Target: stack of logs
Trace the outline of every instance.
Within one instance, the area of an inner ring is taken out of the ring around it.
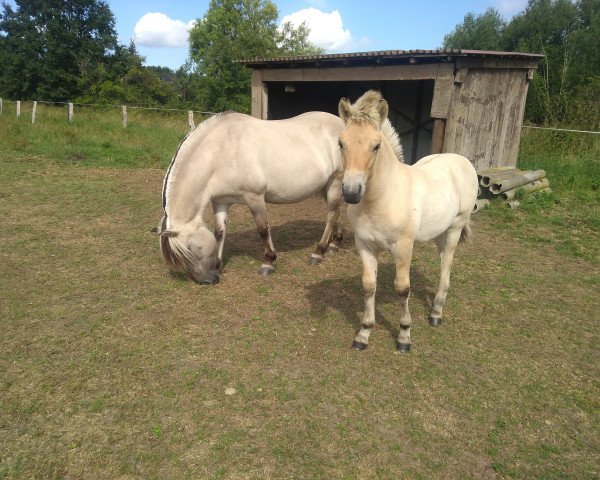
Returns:
[[[550,193],[549,181],[544,170],[533,170],[522,171],[515,167],[496,167],[483,170],[478,172],[479,190],[478,197],[473,210],[474,213],[484,208],[489,204],[491,199],[499,198],[504,202],[506,206],[512,209],[517,208],[521,202],[516,198],[518,190],[526,195],[542,193]]]

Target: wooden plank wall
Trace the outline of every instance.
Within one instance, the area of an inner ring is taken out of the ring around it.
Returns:
[[[477,169],[493,166],[516,165],[518,154],[522,122],[528,86],[527,77],[528,69],[509,69],[495,68],[487,70],[479,68],[458,68],[455,75],[453,91],[445,130],[443,151],[458,153],[470,159]]]

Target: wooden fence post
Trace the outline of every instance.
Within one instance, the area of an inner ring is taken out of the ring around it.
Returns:
[[[122,105],[122,125],[124,129],[127,125],[127,109],[126,105]]]
[[[20,117],[21,109],[21,101],[16,101],[16,116],[19,117]]]
[[[73,119],[73,104],[72,102],[68,102],[68,120],[70,123]]]
[[[188,111],[188,122],[190,129],[191,130],[193,130],[195,128],[194,119],[194,114],[192,110]]]
[[[35,101],[33,102],[31,118],[32,120],[32,124],[36,123],[35,122],[36,114],[37,105],[37,101]]]
[[[0,115],[2,115],[3,111],[3,101],[1,97],[0,99]]]

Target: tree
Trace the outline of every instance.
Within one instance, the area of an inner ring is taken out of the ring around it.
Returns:
[[[118,46],[114,54],[109,58],[108,67],[103,64],[97,65],[95,69],[91,69],[85,72],[80,79],[81,91],[85,92],[77,99],[85,103],[106,103],[110,104],[121,103],[133,104],[142,106],[173,105],[177,104],[177,95],[175,86],[171,83],[162,79],[159,73],[174,80],[175,74],[169,69],[165,67],[143,67],[144,57],[138,54],[134,43],[130,42],[129,47]]]
[[[211,0],[208,10],[203,18],[199,19],[190,32],[190,57],[197,65],[196,71],[202,78],[204,103],[209,110],[218,111],[230,109],[245,112],[250,111],[250,71],[242,65],[236,64],[235,60],[291,54],[314,54],[322,51],[308,42],[308,30],[305,25],[298,29],[286,24],[280,31],[277,26],[278,10],[270,0]]]
[[[491,48],[500,50],[543,53],[544,57],[540,62],[538,71],[530,85],[525,116],[537,123],[557,123],[565,121],[582,121],[583,116],[571,111],[587,103],[588,118],[592,119],[592,111],[598,108],[592,102],[598,95],[600,64],[600,50],[597,45],[600,34],[600,0],[529,0],[524,10],[513,17],[508,23],[504,23],[496,11],[489,9],[479,17],[470,14],[443,40],[446,47],[479,49],[486,50]]]
[[[40,98],[59,101],[72,99],[80,93],[80,79],[87,71],[96,69],[99,64],[108,66],[110,57],[118,47],[114,18],[106,2],[95,0],[15,0],[16,10],[6,3],[2,3],[3,11],[0,15],[0,28],[2,68],[0,72],[0,93],[10,97],[24,99]]]
[[[538,73],[531,85],[527,108],[529,116],[537,122],[558,122],[564,114],[564,104],[567,93],[570,88],[568,81],[570,66],[573,60],[573,49],[572,34],[577,28],[577,6],[569,0],[530,0],[524,11],[511,19],[504,32],[505,50],[540,53],[544,53],[544,57],[540,62]]]
[[[444,48],[454,48],[488,50],[501,50],[502,40],[502,34],[506,24],[497,10],[493,8],[489,8],[482,14],[477,16],[472,13],[468,13],[461,24],[457,25],[453,31],[445,36],[443,44]]]

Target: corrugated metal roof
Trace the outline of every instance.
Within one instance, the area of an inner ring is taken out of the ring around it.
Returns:
[[[367,60],[399,60],[412,58],[449,57],[469,57],[482,58],[486,57],[507,58],[540,59],[544,56],[539,54],[516,52],[483,51],[477,50],[455,49],[435,49],[433,50],[394,50],[363,52],[343,53],[303,56],[286,56],[271,58],[256,58],[252,59],[238,60],[237,63],[252,66],[270,65],[287,63],[334,62],[354,61]]]

